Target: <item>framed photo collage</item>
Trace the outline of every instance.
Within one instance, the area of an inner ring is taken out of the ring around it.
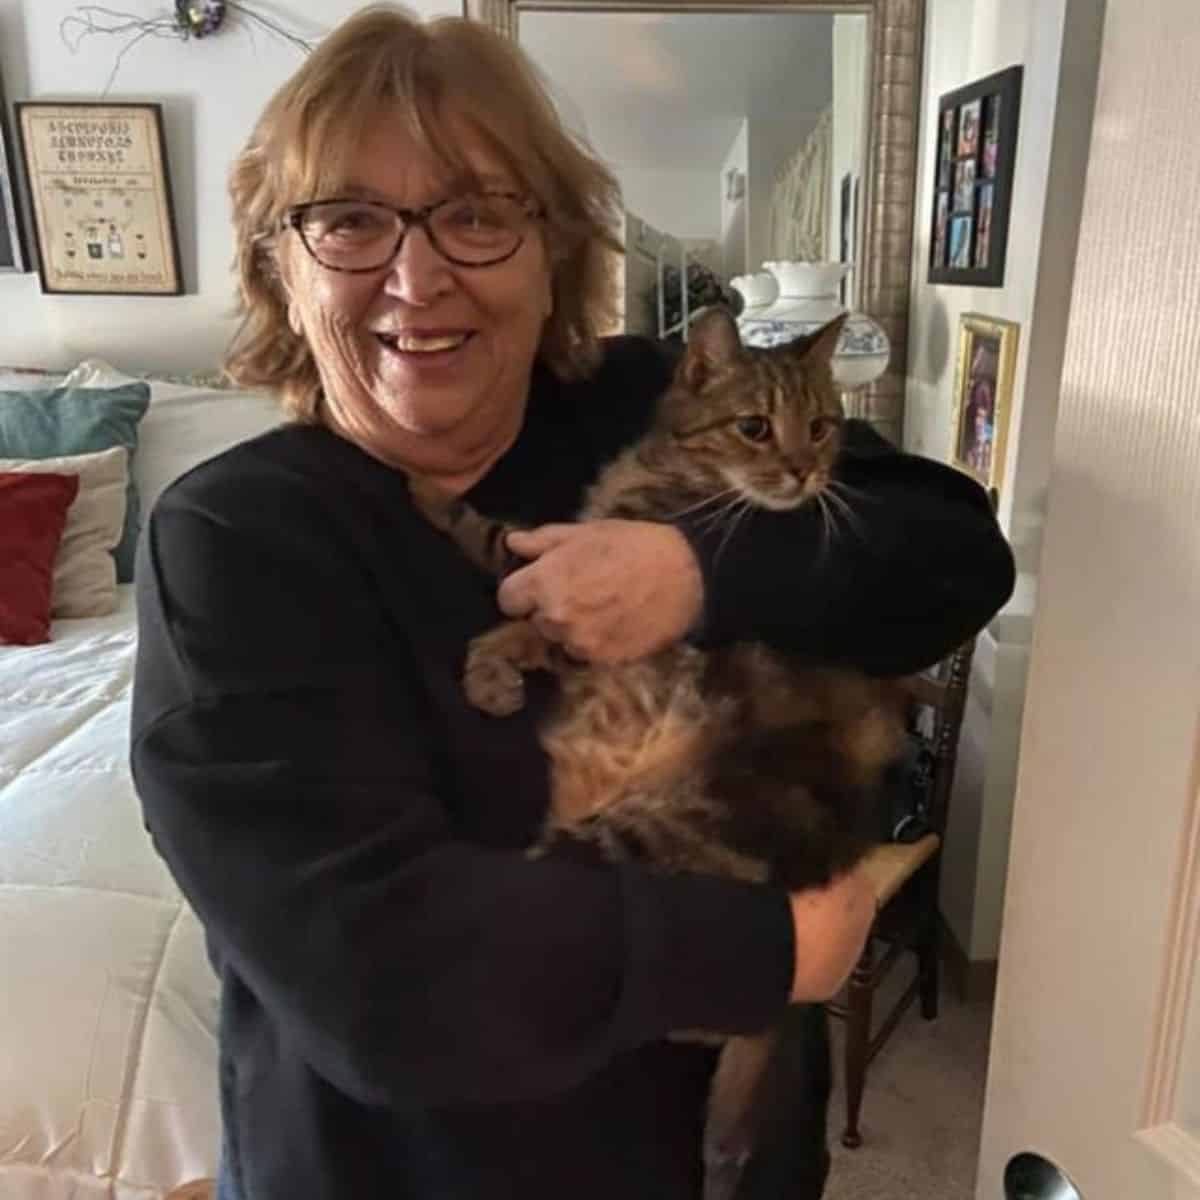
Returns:
[[[999,287],[1003,285],[1023,68],[1015,66],[948,94],[939,100],[938,141],[934,159],[936,172],[930,246],[929,282]]]

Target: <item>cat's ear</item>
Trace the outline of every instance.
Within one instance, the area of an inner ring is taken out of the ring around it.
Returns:
[[[705,309],[689,327],[686,350],[679,368],[680,378],[691,391],[699,391],[715,371],[736,361],[741,352],[741,344],[736,322],[727,308],[717,306]]]
[[[849,313],[843,312],[820,328],[807,335],[788,344],[787,349],[792,353],[809,361],[823,361],[828,365],[831,361]]]

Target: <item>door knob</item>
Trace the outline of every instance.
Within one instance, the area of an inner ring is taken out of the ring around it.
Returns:
[[[1004,1176],[1005,1200],[1082,1200],[1081,1194],[1064,1172],[1049,1160],[1036,1153],[1024,1152],[1016,1155],[1008,1162]]]

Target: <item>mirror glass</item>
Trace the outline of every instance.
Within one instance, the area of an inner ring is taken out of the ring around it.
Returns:
[[[520,11],[518,39],[544,74],[567,123],[610,165],[621,184],[624,202],[623,329],[655,337],[679,337],[688,311],[722,299],[741,310],[748,290],[763,304],[777,291],[774,272],[761,279],[764,262],[840,262],[852,265],[823,277],[822,289],[831,287],[838,302],[854,306],[854,266],[861,225],[868,83],[867,16],[782,10],[743,13],[556,11]],[[733,291],[730,281],[753,276]]]

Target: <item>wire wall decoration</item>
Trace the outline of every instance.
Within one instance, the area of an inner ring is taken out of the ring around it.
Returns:
[[[115,59],[101,96],[106,97],[112,88],[126,55],[145,38],[165,38],[180,41],[205,38],[240,23],[252,34],[255,28],[259,28],[307,53],[314,47],[311,43],[240,0],[174,0],[173,11],[156,17],[146,17],[94,4],[79,5],[60,22],[60,38],[72,53],[78,53],[85,40],[97,34],[125,39]]]

